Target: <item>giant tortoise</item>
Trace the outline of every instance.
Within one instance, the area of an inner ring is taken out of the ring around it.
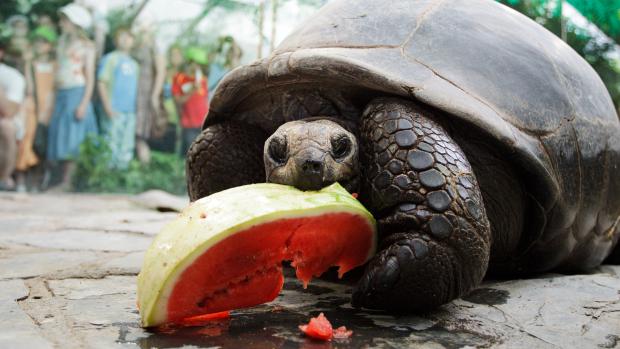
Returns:
[[[187,153],[188,192],[192,200],[234,186],[265,181],[292,185],[304,190],[315,190],[338,180],[378,217],[381,245],[378,253],[368,264],[352,296],[354,306],[413,312],[434,307],[465,294],[477,286],[487,273],[504,277],[529,275],[550,270],[581,271],[596,267],[610,254],[620,236],[620,122],[604,84],[589,64],[566,44],[536,22],[492,0],[333,0],[298,28],[268,57],[230,72],[217,88],[202,132]]]

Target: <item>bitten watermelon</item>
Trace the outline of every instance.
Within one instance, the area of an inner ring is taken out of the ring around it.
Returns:
[[[306,285],[313,276],[319,276],[331,266],[338,266],[340,275],[364,263],[374,254],[376,246],[376,230],[374,218],[362,205],[337,183],[316,192],[304,192],[288,186],[262,183],[232,188],[194,202],[160,232],[146,253],[142,269],[138,277],[138,302],[143,327],[147,327],[182,321],[189,317],[253,306],[273,300],[281,290],[283,283],[281,262],[288,259],[295,268],[297,277]]]

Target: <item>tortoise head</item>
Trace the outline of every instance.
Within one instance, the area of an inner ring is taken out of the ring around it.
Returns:
[[[302,190],[318,190],[337,181],[350,192],[357,192],[359,183],[358,142],[356,136],[340,124],[329,118],[312,118],[284,123],[266,141],[264,147],[264,160],[267,182],[290,185]]]

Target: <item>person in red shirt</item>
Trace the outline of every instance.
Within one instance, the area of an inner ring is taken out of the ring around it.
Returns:
[[[185,155],[195,138],[200,134],[203,121],[207,114],[209,109],[208,98],[208,83],[204,68],[207,63],[207,52],[197,47],[189,47],[185,53],[187,62],[185,70],[176,74],[173,79],[172,92],[176,102],[181,108],[181,114],[180,123],[182,127],[182,135],[181,154]]]

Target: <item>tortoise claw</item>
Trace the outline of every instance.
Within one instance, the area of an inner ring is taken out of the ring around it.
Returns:
[[[359,307],[374,303],[374,299],[381,297],[383,293],[395,286],[399,279],[401,271],[397,257],[391,253],[391,250],[384,250],[371,261],[365,273],[353,294],[352,305]]]
[[[428,242],[414,234],[395,234],[396,239],[389,239],[394,241],[372,259],[359,283],[353,293],[352,304],[356,307],[379,308],[393,308],[392,304],[398,311],[398,303],[393,300],[411,296],[411,282],[416,278],[414,274],[422,268],[429,251]]]

